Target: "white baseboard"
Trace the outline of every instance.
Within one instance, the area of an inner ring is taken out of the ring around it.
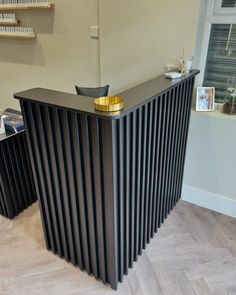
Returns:
[[[224,214],[234,217],[236,217],[236,200],[223,196],[210,192],[194,187],[192,187],[187,185],[183,185],[182,194],[182,199],[186,201],[215,211]]]

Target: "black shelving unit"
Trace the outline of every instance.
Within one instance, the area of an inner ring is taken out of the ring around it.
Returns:
[[[8,218],[12,219],[37,200],[32,171],[26,139],[25,130],[15,134],[8,134],[0,135],[0,214]]]

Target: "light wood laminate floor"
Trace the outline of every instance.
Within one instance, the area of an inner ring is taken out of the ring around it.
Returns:
[[[0,295],[7,295],[29,295],[68,295],[106,295],[110,294],[125,295],[172,295],[187,294],[208,295],[236,294],[236,219],[232,218],[180,201],[142,255],[119,287],[118,291],[114,291],[108,286],[100,282],[49,252],[45,248],[41,224],[37,204],[31,207],[13,221],[0,217]]]

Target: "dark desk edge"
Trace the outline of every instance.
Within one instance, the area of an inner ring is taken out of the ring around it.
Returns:
[[[195,76],[199,73],[199,70],[192,70],[191,72],[178,79],[173,79],[173,80],[165,78],[164,74],[117,94],[117,96],[123,97],[125,101],[125,106],[122,111],[113,113],[101,112],[95,110],[93,100],[94,102],[94,98],[90,97],[79,96],[79,95],[61,92],[42,88],[35,88],[14,94],[14,98],[23,101],[27,101],[44,105],[51,107],[56,107],[61,109],[83,113],[89,115],[98,117],[106,119],[117,119],[127,114],[148,101],[155,97],[159,96],[164,92],[176,86],[186,80]]]
[[[2,141],[7,140],[14,136],[18,135],[16,134],[24,133],[25,131],[26,130],[22,130],[16,133],[7,133],[9,132],[0,135],[0,142],[4,142]]]

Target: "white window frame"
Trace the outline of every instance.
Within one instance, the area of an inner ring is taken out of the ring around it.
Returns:
[[[231,8],[221,7],[222,5],[222,0],[215,0],[214,10],[214,14],[220,14],[229,15],[233,15],[231,14],[235,15],[234,9],[235,11],[236,9],[232,7]]]
[[[205,22],[202,40],[201,54],[200,63],[200,73],[198,81],[199,86],[203,86],[203,82],[206,64],[209,42],[212,24],[236,24],[236,8],[221,8],[222,0],[208,0],[206,11]]]

